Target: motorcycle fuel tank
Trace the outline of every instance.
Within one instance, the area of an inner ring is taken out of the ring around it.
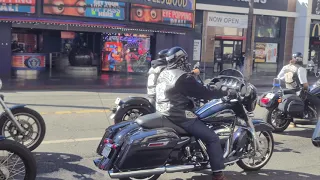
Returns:
[[[215,114],[216,113],[222,111],[226,109],[230,109],[232,105],[222,102],[222,100],[218,99],[214,99],[207,103],[196,111],[196,113],[200,119],[204,119]]]

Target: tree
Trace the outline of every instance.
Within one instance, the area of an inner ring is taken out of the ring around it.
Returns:
[[[249,81],[251,77],[252,71],[253,58],[252,41],[252,32],[253,26],[252,28],[253,22],[253,14],[254,4],[254,0],[249,0],[249,8],[248,19],[248,23],[246,39],[246,48],[244,66],[244,75],[246,80]]]

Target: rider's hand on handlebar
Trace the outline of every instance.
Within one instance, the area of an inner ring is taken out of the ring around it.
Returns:
[[[198,69],[194,69],[193,71],[192,69],[192,74],[196,75],[200,75],[200,70]]]

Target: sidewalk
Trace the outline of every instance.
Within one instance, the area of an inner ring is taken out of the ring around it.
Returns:
[[[14,78],[10,79],[2,79],[3,83],[3,88],[1,89],[6,91],[13,90],[75,90],[98,89],[133,89],[146,88],[147,80],[147,75],[136,75],[114,74],[104,74],[99,77],[95,78],[80,78],[82,77],[75,78],[61,77],[51,78],[29,79],[18,79]],[[253,76],[250,81],[258,88],[268,87],[272,88],[273,76]],[[315,82],[318,79],[314,77],[308,77],[310,84]]]

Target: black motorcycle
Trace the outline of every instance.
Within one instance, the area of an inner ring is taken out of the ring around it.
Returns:
[[[124,180],[135,179],[140,179],[157,180],[162,173],[189,172],[199,172],[203,173],[210,172],[209,157],[206,151],[206,146],[201,140],[191,136],[181,128],[157,113],[154,113],[137,118],[135,121],[125,121],[108,127],[97,148],[97,153],[103,157],[94,160],[95,165],[100,169],[108,172],[111,178],[116,178]],[[235,163],[244,170],[253,171],[258,170],[265,166],[271,158],[274,147],[274,141],[272,133],[273,127],[261,120],[253,119],[252,114],[256,106],[257,99],[255,87],[251,84],[245,84],[242,73],[241,77],[229,76],[220,76],[220,83],[222,83],[224,88],[234,88],[239,87],[241,93],[233,94],[223,98],[210,101],[197,110],[196,113],[202,121],[219,135],[224,151],[225,165],[232,165]]]
[[[274,132],[280,133],[286,130],[292,121],[296,124],[303,124],[316,122],[318,117],[317,108],[314,104],[304,97],[307,94],[315,98],[320,98],[320,87],[318,82],[311,86],[309,92],[305,92],[301,90],[281,89],[281,83],[279,79],[274,79],[273,86],[272,90],[262,95],[259,101],[259,106],[267,109],[267,113],[265,115],[265,121],[272,125],[275,129]],[[288,99],[291,99],[289,104]]]

